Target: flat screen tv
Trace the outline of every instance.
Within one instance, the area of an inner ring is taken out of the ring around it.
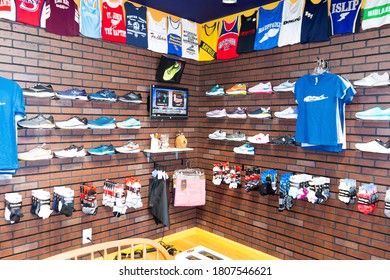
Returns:
[[[186,88],[166,86],[155,85],[151,85],[150,89],[149,104],[149,112],[150,118],[157,118],[180,119],[184,119],[188,118],[188,89]]]

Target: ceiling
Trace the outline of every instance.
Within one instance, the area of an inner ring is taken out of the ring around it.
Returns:
[[[223,4],[221,0],[129,0],[132,2],[140,4],[161,11],[183,18],[199,23],[203,23],[206,22],[250,9],[265,5],[276,1],[278,0],[237,0],[237,4]]]

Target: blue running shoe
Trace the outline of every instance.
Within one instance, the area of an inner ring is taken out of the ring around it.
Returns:
[[[103,116],[99,118],[88,122],[88,127],[92,129],[96,128],[101,129],[113,129],[116,127],[115,122],[115,118],[111,118]]]
[[[247,143],[239,147],[235,147],[233,150],[235,153],[251,155],[254,155],[254,147],[250,145]]]
[[[76,100],[76,99],[88,101],[87,95],[85,90],[81,90],[77,88],[72,88],[72,89],[64,91],[59,91],[55,93],[55,96],[61,99],[69,99]]]
[[[130,117],[124,121],[120,122],[117,122],[116,125],[118,128],[129,129],[137,129],[141,128],[141,124],[139,119],[136,119],[132,117]]]
[[[110,154],[108,155],[115,154],[115,149],[112,144],[108,145],[104,145],[104,144],[98,147],[88,150],[88,153],[92,155],[105,155]]]
[[[96,93],[89,94],[88,97],[89,100],[98,100],[105,101],[116,102],[117,100],[117,96],[115,92],[111,90],[107,89],[106,89],[99,91]]]

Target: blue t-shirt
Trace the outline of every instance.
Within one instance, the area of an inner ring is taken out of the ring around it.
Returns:
[[[330,15],[331,27],[332,35],[338,34],[353,33],[358,32],[360,28],[360,15],[362,0],[352,0],[348,1],[342,0],[332,0],[330,10]]]
[[[101,8],[100,0],[80,0],[80,33],[85,36],[92,38],[97,38],[97,39],[101,38],[101,19],[100,6]]]
[[[295,85],[294,92],[295,97],[298,104],[298,114],[296,126],[296,141],[300,143],[307,143],[315,145],[330,145],[335,146],[340,144],[338,137],[340,128],[340,106],[347,100],[346,95],[347,88],[338,75],[326,72],[319,75],[308,74],[298,79]]]
[[[326,41],[330,40],[329,33],[328,3],[328,0],[321,0],[321,2],[317,4],[313,4],[311,0],[307,0],[304,7],[302,23],[301,30],[301,44],[306,43],[315,42]]]
[[[148,43],[146,13],[146,6],[137,7],[133,5],[133,4],[129,2],[125,2],[124,5],[126,16],[126,43],[143,48],[148,49]]]
[[[272,10],[267,10],[262,7],[259,8],[259,19],[258,26],[256,34],[254,46],[254,50],[264,50],[271,49],[278,46],[279,36],[280,30],[282,23],[283,1],[280,1],[278,5]]]
[[[19,168],[17,153],[17,135],[15,117],[19,115],[24,118],[25,116],[25,109],[23,95],[21,87],[15,82],[2,77],[0,77],[0,131],[1,144],[0,147],[0,170],[10,170]]]

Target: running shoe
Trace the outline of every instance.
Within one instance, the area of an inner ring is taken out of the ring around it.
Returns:
[[[295,139],[295,137],[288,134],[289,135],[282,136],[271,140],[270,143],[272,144],[283,145],[287,145],[294,146],[296,144]]]
[[[65,121],[57,122],[56,123],[56,127],[60,128],[61,129],[87,129],[89,128],[88,124],[88,120],[84,117],[85,118],[81,118],[79,117],[75,116]]]
[[[142,98],[141,94],[138,94],[133,91],[131,91],[126,94],[126,95],[118,97],[118,100],[122,102],[131,103],[142,103]]]
[[[75,100],[80,99],[78,100],[83,100],[87,101],[88,99],[87,94],[85,90],[81,90],[77,88],[72,88],[72,89],[64,91],[59,91],[55,93],[56,97],[60,98],[61,99],[68,99]]]
[[[31,96],[43,98],[50,97],[54,96],[54,92],[52,86],[50,85],[35,84],[34,86],[28,88],[24,88],[23,91],[23,95],[27,96]]]
[[[247,139],[249,142],[257,144],[265,144],[270,142],[269,134],[265,135],[263,133],[259,133],[259,134],[249,137]]]
[[[58,158],[69,158],[78,157],[82,157],[86,155],[86,152],[83,145],[79,147],[73,144],[63,150],[54,152],[54,155]]]
[[[226,132],[224,132],[221,130],[217,130],[213,133],[208,135],[209,140],[210,139],[217,140],[226,140]]]
[[[234,134],[228,135],[227,134],[226,139],[230,141],[245,141],[246,139],[246,138],[245,134],[243,134],[239,132],[235,133],[232,133]]]
[[[51,150],[46,150],[42,148],[47,144],[43,144],[27,152],[21,153],[18,154],[18,159],[21,160],[29,161],[40,160],[49,159],[53,158],[53,155]]]
[[[274,113],[275,117],[283,119],[297,119],[298,114],[298,110],[297,107],[291,108],[293,107],[288,107],[288,108],[282,111]]]
[[[246,95],[247,93],[246,85],[244,84],[239,83],[230,88],[226,90],[226,94],[229,95]]]
[[[390,85],[389,75],[388,72],[386,72],[381,75],[375,72],[376,73],[372,73],[366,77],[363,78],[354,82],[353,84],[357,86],[364,86],[368,87],[377,86],[381,86]]]
[[[291,83],[288,79],[287,81],[280,84],[281,85],[275,86],[274,85],[273,90],[279,92],[283,92],[294,91],[295,86],[295,82],[293,82]]]
[[[232,111],[230,111],[226,112],[226,116],[229,118],[234,119],[246,119],[246,108],[237,107],[237,108]]]
[[[118,128],[129,129],[137,129],[141,128],[141,124],[139,119],[136,119],[132,117],[130,117],[124,121],[120,122],[117,122],[116,125]]]
[[[384,110],[380,107],[374,107],[374,108],[366,110],[367,111],[358,112],[355,114],[356,118],[362,119],[365,120],[390,120],[390,108]]]
[[[206,113],[206,116],[210,118],[223,118],[227,116],[226,114],[226,110],[224,109],[220,109],[222,110],[214,110]]]
[[[117,101],[117,97],[115,92],[111,90],[107,89],[103,89],[105,90],[98,91],[97,93],[92,93],[88,95],[88,99],[91,100],[106,101],[115,102]]]
[[[217,84],[218,85],[216,85],[211,89],[206,91],[206,95],[209,96],[221,96],[225,94],[224,87]]]
[[[131,141],[127,141],[123,146],[115,148],[116,151],[120,153],[136,153],[140,152],[139,145]]]
[[[265,119],[265,118],[270,119],[272,118],[272,113],[269,106],[267,109],[262,107],[252,112],[248,113],[248,117],[250,118],[254,118]]]
[[[103,116],[97,119],[93,120],[88,123],[88,127],[92,129],[98,128],[99,129],[113,129],[116,127],[115,122],[115,118],[112,118]]]
[[[181,70],[182,66],[181,62],[177,61],[175,61],[175,63],[164,71],[163,78],[163,80],[167,81],[172,80],[175,75]]]
[[[25,128],[53,128],[55,127],[54,120],[53,116],[45,117],[41,114],[38,114],[38,115],[30,119],[24,120],[20,120],[18,123],[19,126]]]
[[[266,82],[268,83],[260,83],[248,89],[248,94],[272,94],[272,87],[271,82]]]
[[[241,154],[254,155],[254,147],[247,143],[239,147],[236,147],[232,150],[236,153]]]
[[[367,143],[356,143],[355,145],[356,149],[357,149],[364,152],[381,153],[384,154],[390,154],[390,142],[383,142],[379,139],[376,139]]]
[[[110,154],[108,155],[115,154],[115,150],[113,145],[112,144],[108,145],[104,145],[104,144],[95,148],[88,150],[88,153],[92,155],[105,155]]]

